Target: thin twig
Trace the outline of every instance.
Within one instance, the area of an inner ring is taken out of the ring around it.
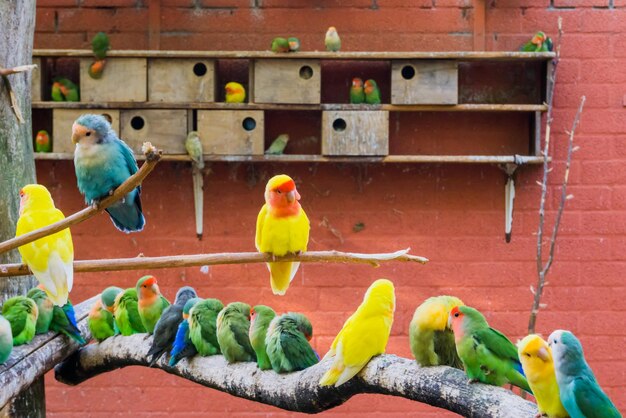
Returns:
[[[428,258],[408,254],[410,248],[390,253],[367,254],[361,253],[353,253],[334,251],[314,251],[298,254],[292,254],[281,257],[273,257],[269,254],[254,252],[202,254],[154,257],[140,257],[116,259],[74,261],[74,273],[149,269],[172,268],[213,265],[261,263],[273,261],[325,262],[344,263],[358,263],[369,264],[376,267],[383,262],[395,261],[400,262],[416,262],[422,264],[429,262]],[[31,274],[27,266],[23,264],[0,265],[0,277],[18,276]]]
[[[5,76],[18,73],[29,71],[33,70],[37,68],[37,65],[33,64],[29,64],[31,65],[25,65],[14,67],[9,69],[1,67],[0,68],[0,76]]]
[[[148,143],[144,143],[146,161],[137,172],[130,177],[116,189],[111,195],[88,207],[67,217],[63,220],[12,239],[0,243],[0,254],[1,254],[36,240],[53,234],[74,225],[82,222],[96,215],[120,200],[141,183],[154,168],[161,158],[161,152]]]

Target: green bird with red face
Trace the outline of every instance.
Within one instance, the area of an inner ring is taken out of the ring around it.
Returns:
[[[148,333],[152,334],[156,325],[162,314],[162,313],[170,304],[166,298],[162,296],[155,277],[151,275],[147,275],[140,278],[136,285],[136,289],[138,297],[138,309],[142,324]]]
[[[365,94],[364,90],[363,81],[361,78],[356,77],[352,79],[352,84],[350,90],[350,104],[361,104],[365,102]]]

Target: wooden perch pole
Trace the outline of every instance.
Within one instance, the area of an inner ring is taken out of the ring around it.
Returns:
[[[43,237],[48,236],[74,225],[82,222],[92,217],[101,212],[125,196],[142,182],[154,168],[161,158],[161,151],[156,149],[149,143],[144,143],[144,154],[147,160],[136,173],[130,177],[115,190],[113,194],[86,208],[67,217],[63,220],[15,238],[0,243],[0,254],[14,249]]]
[[[318,413],[340,405],[358,393],[374,393],[398,396],[450,410],[466,417],[498,418],[507,417],[532,418],[538,410],[534,404],[503,388],[478,384],[469,384],[463,371],[445,366],[422,368],[415,361],[392,355],[383,355],[376,357],[352,380],[338,388],[319,386],[318,382],[331,363],[329,359],[300,372],[279,375],[272,371],[260,371],[253,362],[228,364],[222,355],[195,358],[181,360],[176,367],[169,367],[165,358],[160,358],[155,367],[210,388],[222,391],[235,396],[293,411],[309,413]],[[83,347],[64,362],[55,367],[55,376],[58,381],[71,385],[76,385],[103,373],[129,366],[149,366],[146,357],[153,337],[146,339],[144,334],[137,334],[129,337],[116,336],[99,343]]]
[[[300,254],[293,254],[282,257],[273,257],[269,254],[254,252],[204,254],[154,257],[139,257],[120,259],[94,260],[83,260],[74,262],[74,273],[149,269],[174,268],[225,264],[239,264],[260,263],[276,261],[323,262],[346,263],[360,263],[369,264],[376,267],[383,262],[397,261],[402,262],[416,262],[422,264],[428,263],[428,258],[408,254],[410,248],[390,253],[370,254],[341,252],[337,251],[313,251]],[[31,274],[26,264],[8,264],[0,266],[0,277],[18,276]]]

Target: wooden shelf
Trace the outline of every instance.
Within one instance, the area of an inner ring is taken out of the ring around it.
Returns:
[[[447,105],[393,105],[389,104],[375,105],[329,104],[259,104],[255,103],[235,104],[218,102],[214,103],[176,103],[154,102],[68,102],[38,101],[32,103],[32,108],[39,109],[144,109],[192,109],[225,110],[293,110],[316,111],[348,110],[353,111],[383,110],[395,112],[417,112],[421,111],[428,112],[547,112],[547,105],[543,104],[469,104]]]
[[[493,51],[461,51],[439,52],[419,52],[415,51],[395,52],[365,52],[358,51],[348,52],[304,51],[293,53],[274,53],[270,51],[179,51],[135,50],[112,50],[106,54],[110,57],[135,57],[158,58],[196,58],[251,59],[297,59],[364,60],[448,59],[462,61],[485,60],[518,61],[550,60],[555,57],[555,52],[543,52]],[[57,49],[34,49],[33,57],[93,57],[93,52],[89,50]]]
[[[391,155],[383,157],[369,157],[365,156],[353,157],[329,157],[318,155],[260,155],[256,156],[240,155],[205,155],[204,160],[208,162],[253,162],[286,163],[300,162],[305,163],[445,163],[468,164],[543,164],[543,157],[522,155],[505,155],[501,156],[485,155]],[[73,153],[34,153],[34,159],[39,160],[73,160]],[[165,161],[191,161],[188,155],[182,154],[164,154],[161,159]],[[144,155],[135,155],[138,160],[143,160]]]

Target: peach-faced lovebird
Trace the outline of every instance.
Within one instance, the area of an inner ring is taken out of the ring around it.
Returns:
[[[239,83],[235,82],[230,82],[225,85],[225,99],[226,103],[244,103],[246,96],[245,87]]]
[[[375,80],[369,78],[364,84],[365,102],[368,104],[380,104],[381,102],[380,91],[378,86]]]
[[[249,337],[250,319],[250,305],[240,302],[232,302],[225,307],[219,314],[217,318],[217,337],[221,351],[224,356],[229,363],[251,361],[256,361],[256,355],[254,350],[251,345]]]
[[[59,102],[64,101],[64,97],[61,91],[61,85],[58,81],[54,81],[51,87],[51,97],[52,101]]]
[[[418,364],[422,366],[431,366],[446,365],[462,369],[462,364],[457,353],[453,333],[448,327],[448,320],[450,312],[454,307],[464,305],[460,299],[452,296],[439,296],[426,299],[416,310],[409,328],[409,339],[411,350]]]
[[[219,313],[224,307],[221,301],[217,299],[209,298],[200,301],[192,308],[188,319],[190,330],[190,338],[200,356],[209,356],[221,353],[217,337],[217,317]]]
[[[124,291],[124,289],[114,286],[110,286],[103,290],[100,297],[103,307],[111,313],[114,314],[114,309],[115,301],[118,295]]]
[[[328,28],[325,37],[325,44],[327,51],[336,52],[340,50],[341,46],[341,41],[335,27],[332,26]]]
[[[621,414],[599,385],[591,369],[585,359],[581,343],[570,331],[556,330],[549,337],[548,341],[553,354],[556,376],[560,391],[561,402],[571,418],[621,418]]]
[[[136,288],[129,288],[116,295],[114,305],[114,313],[115,327],[120,334],[124,336],[129,336],[138,333],[145,333],[146,331],[138,311],[138,298]],[[103,305],[106,305],[103,292]]]
[[[300,196],[296,188],[295,182],[287,175],[282,174],[272,177],[267,183],[265,191],[265,203],[258,214],[256,226],[256,247],[259,252],[272,254],[274,256],[283,256],[289,253],[298,253],[307,251],[310,225],[309,220],[299,202]],[[270,280],[273,293],[279,295],[285,294],[299,267],[300,262],[271,262],[267,264],[270,274]]]
[[[101,299],[97,299],[91,309],[88,317],[87,324],[93,338],[100,342],[115,335],[114,319],[113,314],[103,307]]]
[[[35,152],[51,152],[52,148],[51,139],[50,141],[50,136],[46,130],[41,130],[37,132],[35,140]]]
[[[297,52],[300,50],[301,44],[300,40],[296,37],[289,37],[288,40],[289,48],[289,52]]]
[[[563,406],[560,399],[559,388],[556,378],[552,354],[551,350],[547,342],[538,335],[532,333],[517,343],[519,359],[522,365],[523,370],[537,403],[539,413],[538,415],[550,418],[567,418],[569,415]]]
[[[319,358],[309,343],[313,332],[311,323],[303,314],[297,313],[288,313],[277,317],[272,320],[269,326],[266,339],[267,351],[273,370],[278,373],[286,373],[294,371],[303,370],[319,362]]]
[[[365,94],[364,90],[363,81],[361,78],[355,77],[352,81],[349,94],[350,98],[350,104],[361,104],[365,102]]]
[[[332,357],[333,361],[329,369],[322,377],[319,383],[323,386],[333,385],[337,387],[348,381],[366,366],[372,357],[384,353],[389,338],[395,310],[395,292],[393,283],[386,279],[379,279],[372,283],[365,294],[362,303],[354,313],[347,319],[342,329],[336,337],[325,357]]]
[[[138,297],[138,310],[143,326],[149,334],[153,333],[156,324],[162,313],[170,304],[168,300],[161,294],[155,277],[151,275],[147,275],[140,278],[136,285],[136,289]]]
[[[499,386],[509,383],[529,392],[532,393],[527,381],[523,374],[522,367],[518,357],[517,348],[505,335],[489,326],[484,316],[476,309],[466,306],[457,306],[451,310],[449,318],[449,326],[453,329],[457,352],[463,364],[470,383],[479,382]]]
[[[531,40],[524,44],[520,47],[520,51],[525,52],[548,52],[553,50],[553,43],[551,38],[547,37],[545,33],[539,30],[531,39]]]
[[[270,48],[272,52],[278,53],[282,53],[289,52],[290,50],[290,45],[288,39],[281,37],[277,37],[272,40],[272,42]]]
[[[106,62],[105,58],[101,60],[96,60],[90,64],[90,65],[88,69],[88,74],[91,78],[95,79],[99,79],[102,78],[102,77],[106,63]]]
[[[62,306],[67,302],[69,293],[73,285],[73,262],[74,254],[71,234],[69,229],[65,229],[54,234],[36,240],[18,248],[23,260],[28,266],[40,283],[45,287],[45,291],[56,306]],[[20,217],[17,222],[16,237],[48,225],[65,219],[63,213],[56,208],[49,192],[43,185],[30,184],[23,187],[20,191]]]
[[[76,146],[74,156],[74,161],[79,191],[84,195],[86,203],[90,204],[107,196],[138,170],[137,164],[133,152],[123,141],[119,139],[108,121],[102,115],[88,114],[83,114],[74,123],[72,127],[72,141]],[[145,221],[140,200],[141,186],[138,186],[123,198],[106,209],[116,227],[123,232],[129,232],[142,231]]]
[[[174,366],[181,360],[184,358],[190,357],[198,353],[190,338],[189,318],[191,309],[202,299],[196,297],[188,300],[183,308],[182,318],[183,316],[183,321],[179,324],[170,354],[169,366]]]
[[[22,345],[31,341],[35,335],[38,310],[36,303],[31,299],[24,296],[16,296],[5,301],[2,307],[2,315],[10,322],[14,346]]]
[[[272,155],[282,155],[289,141],[289,134],[280,134],[271,144],[265,152],[265,154]]]
[[[275,311],[270,307],[263,305],[255,305],[250,312],[251,317],[250,322],[249,336],[251,344],[256,354],[258,369],[265,370],[273,368],[266,349],[266,337],[269,324],[276,315]]]
[[[81,344],[85,344],[85,341],[78,328],[74,308],[69,300],[63,307],[55,306],[53,308],[53,317],[50,326],[50,330],[61,333],[73,339]]]
[[[13,339],[12,334],[11,325],[7,319],[0,315],[0,364],[4,364],[9,357],[12,351],[13,345]]]
[[[54,101],[62,101],[75,102],[79,101],[79,92],[78,87],[75,83],[70,80],[62,77],[58,77],[54,79],[51,91],[51,96]]]
[[[186,303],[191,299],[197,297],[196,291],[192,287],[184,286],[179,289],[176,295],[174,303],[166,308],[157,322],[154,329],[152,345],[147,354],[151,366],[154,365],[163,354],[170,351],[174,342],[178,328],[183,319],[183,311]]]
[[[47,295],[41,288],[35,287],[28,291],[27,297],[33,300],[37,304],[38,310],[38,315],[36,325],[36,334],[48,333],[53,316],[53,310],[54,304]]]

